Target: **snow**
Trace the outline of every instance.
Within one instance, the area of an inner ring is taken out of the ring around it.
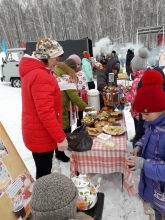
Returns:
[[[98,177],[102,177],[101,186],[99,191],[104,193],[105,197],[103,215],[103,220],[149,220],[149,215],[145,215],[142,200],[138,196],[130,197],[127,194],[127,192],[121,192],[121,173],[113,173],[108,175],[94,174],[90,174],[88,175],[93,183],[96,183]],[[25,146],[22,139],[21,126],[21,89],[11,87],[10,83],[0,82],[0,120],[17,150],[20,156],[24,162],[31,174],[35,179],[35,165],[31,153]],[[132,149],[131,142],[129,141],[134,135],[134,128],[133,121],[130,114],[129,110],[130,106],[127,106],[124,111],[127,127],[128,135],[128,139],[127,144],[128,154]],[[70,173],[68,163],[60,162],[59,170],[65,175],[69,177]],[[134,175],[134,179],[136,188],[137,188],[139,179],[139,171],[135,171],[133,175]],[[59,162],[55,161],[57,167]]]

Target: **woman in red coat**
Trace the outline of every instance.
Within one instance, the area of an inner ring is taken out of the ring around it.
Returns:
[[[31,57],[26,54],[21,60],[19,66],[19,71],[21,78],[22,100],[22,130],[23,140],[25,145],[32,153],[36,166],[36,180],[40,177],[51,173],[52,161],[54,150],[58,148],[59,151],[63,151],[67,149],[68,145],[65,134],[62,128],[62,102],[60,90],[58,84],[51,71],[58,62],[59,59],[64,53],[62,48],[57,41],[49,38],[45,38],[38,42],[36,46],[36,50]]]

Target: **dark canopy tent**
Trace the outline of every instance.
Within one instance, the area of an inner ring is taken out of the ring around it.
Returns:
[[[61,46],[63,47],[64,53],[64,57],[61,58],[62,61],[68,58],[71,54],[75,54],[79,56],[80,56],[81,60],[83,57],[83,51],[87,51],[89,52],[91,57],[93,57],[93,53],[92,42],[90,39],[86,38],[82,39],[76,40],[68,40],[58,41]],[[26,52],[27,54],[32,55],[32,52],[36,50],[36,43],[38,42],[26,42]]]

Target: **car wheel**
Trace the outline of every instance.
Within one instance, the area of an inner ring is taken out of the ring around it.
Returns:
[[[21,87],[21,79],[19,78],[12,78],[11,83],[12,87],[18,88]]]

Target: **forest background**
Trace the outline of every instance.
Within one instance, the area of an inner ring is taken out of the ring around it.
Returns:
[[[0,24],[1,28],[0,35],[0,40],[4,39],[8,48],[22,47],[22,42],[31,41],[37,41],[44,37],[51,37],[57,40],[76,39],[88,38],[92,39],[94,45],[99,40],[104,37],[109,37],[112,44],[121,45],[129,42],[134,44],[136,41],[137,28],[142,27],[153,26],[165,24],[165,18],[164,14],[165,10],[165,4],[164,0],[0,0]],[[157,43],[157,34],[152,34],[140,35],[140,41],[148,47],[155,47]]]

